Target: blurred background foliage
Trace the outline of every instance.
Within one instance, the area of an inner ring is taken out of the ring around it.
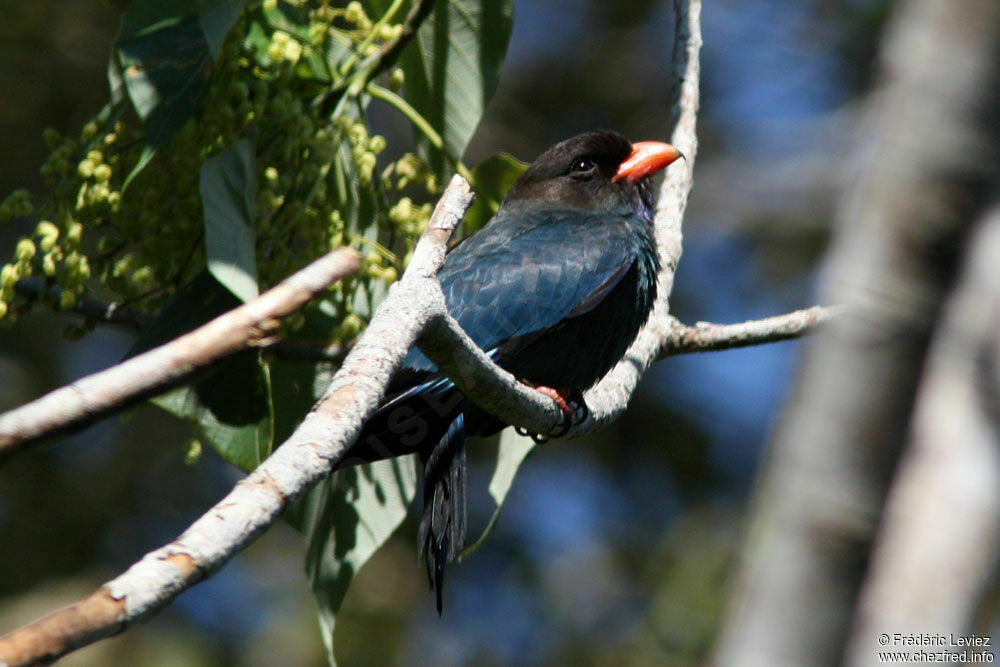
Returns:
[[[415,526],[409,520],[359,574],[338,621],[338,659],[344,664],[695,664],[712,637],[742,511],[766,439],[791,380],[799,343],[668,359],[649,370],[626,418],[593,437],[538,448],[517,477],[495,533],[480,550],[450,572],[444,617],[437,618],[413,549]],[[890,3],[886,0],[724,0],[705,4],[703,15],[701,146],[672,309],[683,320],[739,321],[807,306],[841,174],[855,111],[871,85],[873,56]],[[89,591],[184,528],[238,479],[239,473],[208,450],[195,465],[185,464],[189,427],[155,408],[145,407],[9,462],[0,472],[0,627],[7,630]],[[583,130],[610,126],[635,139],[667,139],[674,15],[670,1],[515,0],[513,31],[496,93],[463,159],[473,166],[499,150],[529,161],[549,144]],[[70,656],[64,664],[219,665],[324,664],[313,599],[302,571],[303,539],[281,523],[222,571],[185,594],[154,621]],[[0,7],[0,152],[0,193],[46,187],[38,170],[52,151],[41,138],[46,126],[74,136],[107,100],[106,62],[126,3],[37,1]],[[134,336],[100,325],[80,343],[69,344],[61,335],[71,316],[38,310],[0,331],[0,409],[10,408],[61,384],[114,363],[135,343]],[[485,526],[493,507],[486,492],[492,461],[488,444],[471,450],[470,523]],[[392,147],[413,146],[412,126],[391,108],[371,106],[370,126]],[[11,257],[18,238],[32,229],[0,224],[0,257]],[[378,171],[400,156],[378,156]]]

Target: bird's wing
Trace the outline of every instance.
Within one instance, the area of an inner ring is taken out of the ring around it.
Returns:
[[[572,210],[558,211],[520,212],[515,223],[494,221],[473,238],[453,250],[439,276],[450,313],[480,348],[489,351],[512,339],[544,331],[568,317],[579,315],[593,308],[621,279],[635,260],[638,250],[635,231],[629,227],[635,223],[622,216]],[[437,370],[418,350],[413,350],[404,365],[415,372]]]

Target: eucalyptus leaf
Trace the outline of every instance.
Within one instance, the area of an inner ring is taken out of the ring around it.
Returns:
[[[128,5],[122,17],[118,39],[127,39],[158,31],[164,28],[176,25],[184,21],[186,17],[197,16],[205,0],[135,0]]]
[[[157,148],[146,144],[136,163],[132,168],[123,183],[122,188],[122,192],[126,191],[132,182],[142,171],[157,154]]]
[[[162,23],[133,37],[117,39],[112,57],[118,60],[126,91],[143,124],[146,143],[151,146],[159,146],[172,136],[195,114],[207,89],[211,68],[211,60],[207,44],[196,15]]]
[[[233,26],[243,10],[246,0],[216,0],[204,3],[204,7],[199,15],[199,23],[213,59],[217,59],[220,55],[222,46],[229,31]]]
[[[113,52],[109,58],[107,70],[107,76],[110,94],[110,102],[113,104],[118,104],[126,100],[127,96],[124,73],[121,63],[116,53]]]
[[[523,461],[535,450],[536,444],[530,437],[519,435],[513,427],[508,427],[501,433],[498,444],[497,461],[488,489],[496,504],[496,507],[486,527],[480,537],[464,550],[462,557],[469,555],[478,549],[488,538],[494,529],[514,479]]]
[[[431,14],[420,28],[412,44],[404,50],[400,62],[405,75],[406,100],[440,133],[444,143],[443,152],[427,148],[432,166],[442,182],[446,182],[452,169],[449,161],[461,158],[497,85],[513,24],[513,0],[440,0]]]
[[[111,57],[108,74],[113,100],[125,90],[143,123],[147,145],[157,147],[168,139],[196,113],[206,92],[211,71],[212,59],[218,56],[225,38],[242,11],[244,0],[134,0],[127,6]]]
[[[205,162],[200,173],[200,192],[204,211],[205,241],[208,269],[225,286],[244,302],[256,297],[258,293],[254,226],[256,193],[254,155],[249,141],[243,138],[233,147]]]
[[[498,506],[502,506],[511,487],[515,476],[524,460],[533,452],[537,444],[529,437],[518,434],[511,426],[502,432],[499,442],[496,468],[488,488],[491,495]]]
[[[242,354],[220,365],[219,370],[199,381],[192,387],[182,387],[155,398],[150,402],[176,416],[196,421],[202,438],[226,460],[244,471],[251,471],[270,454],[273,440],[270,413],[270,392],[266,370],[259,362],[255,353]]]
[[[319,606],[319,618],[322,633],[332,665],[334,631],[337,613],[351,582],[361,568],[403,521],[416,492],[416,467],[413,455],[346,469],[330,476],[311,491],[302,502],[303,527],[309,542],[306,564],[307,573]]]
[[[348,238],[361,246],[362,251],[379,240],[379,220],[385,218],[386,212],[380,209],[374,188],[360,185],[355,171],[351,145],[345,136],[341,141],[334,155],[333,166],[330,171],[331,191],[338,193],[337,207],[344,219]],[[362,277],[357,281],[351,300],[351,311],[366,321],[370,318],[385,292],[383,282]],[[357,119],[368,108],[369,96],[361,96],[356,107],[346,111],[343,116]]]

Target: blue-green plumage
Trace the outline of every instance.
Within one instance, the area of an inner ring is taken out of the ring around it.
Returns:
[[[644,162],[639,176],[629,162],[638,151],[623,136],[609,132],[592,132],[572,138],[546,151],[514,184],[489,224],[451,250],[439,276],[449,311],[471,338],[499,364],[517,377],[538,386],[578,392],[589,388],[619,361],[648,316],[656,294],[658,263],[653,228],[653,187],[646,176],[673,160],[664,144],[653,167]],[[438,611],[445,564],[459,555],[464,541],[465,435],[489,435],[506,425],[468,401],[419,350],[413,349],[393,379],[386,402],[366,426],[340,466],[417,452],[424,463],[424,509],[419,538],[432,586],[438,591]]]

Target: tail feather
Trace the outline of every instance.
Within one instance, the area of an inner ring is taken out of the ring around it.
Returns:
[[[358,438],[335,467],[340,469],[363,463],[418,452],[424,467],[424,507],[418,530],[419,558],[425,560],[430,584],[436,595],[437,608],[440,615],[443,606],[442,589],[446,565],[459,557],[464,547],[466,531],[466,411],[471,410],[473,427],[483,420],[474,406],[466,405],[462,395],[448,379],[441,378],[406,389],[395,395],[369,419]]]
[[[438,614],[443,610],[443,584],[446,564],[458,558],[464,546],[466,530],[466,468],[464,415],[460,412],[436,445],[424,457],[424,508],[418,531],[419,556],[425,559],[430,586],[435,591]]]

